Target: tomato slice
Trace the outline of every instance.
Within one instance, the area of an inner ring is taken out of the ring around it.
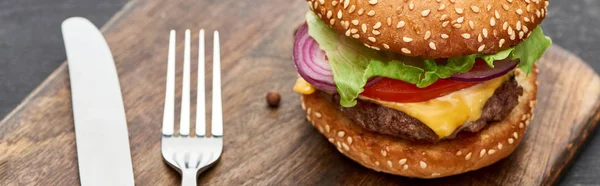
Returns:
[[[361,95],[366,97],[384,101],[405,103],[412,102],[420,102],[443,96],[448,94],[474,85],[481,82],[465,82],[442,79],[437,80],[436,82],[429,86],[424,88],[419,88],[415,85],[398,80],[387,78],[385,78],[373,85],[365,88]]]

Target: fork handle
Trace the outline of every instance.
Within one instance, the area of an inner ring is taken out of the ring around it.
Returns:
[[[197,184],[197,174],[196,170],[183,170],[182,173],[182,186],[196,186]]]

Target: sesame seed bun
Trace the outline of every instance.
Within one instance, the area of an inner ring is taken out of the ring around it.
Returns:
[[[307,0],[310,9],[318,15],[325,23],[342,34],[359,40],[367,46],[377,50],[385,49],[409,56],[419,56],[427,58],[444,58],[474,54],[489,54],[496,53],[520,43],[537,27],[546,16],[548,0],[503,0],[493,1],[465,0],[461,1],[451,0],[420,1],[416,0]]]
[[[302,95],[302,106],[307,110],[307,119],[343,154],[366,167],[374,170],[408,177],[427,178],[444,177],[478,169],[496,162],[513,152],[524,136],[526,128],[533,117],[533,109],[536,103],[537,83],[537,69],[534,68],[533,72],[527,76],[520,70],[515,71],[517,81],[523,89],[523,94],[519,98],[519,103],[505,120],[491,124],[480,132],[463,134],[452,140],[447,140],[434,144],[424,144],[411,142],[390,136],[367,131],[354,123],[332,105],[325,101],[321,94]]]

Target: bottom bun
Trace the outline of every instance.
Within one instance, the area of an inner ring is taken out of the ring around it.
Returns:
[[[523,89],[523,95],[519,97],[519,103],[505,120],[491,124],[479,132],[475,133],[462,133],[456,139],[443,141],[434,144],[416,143],[389,136],[367,131],[354,123],[333,105],[324,100],[321,94],[316,93],[302,96],[302,106],[307,112],[307,119],[343,154],[366,167],[374,170],[408,177],[427,178],[434,178],[454,175],[478,169],[494,163],[507,156],[514,151],[522,139],[529,121],[533,118],[533,109],[536,103],[537,83],[537,71],[535,67],[533,72],[527,76],[520,69],[515,71],[517,81]]]

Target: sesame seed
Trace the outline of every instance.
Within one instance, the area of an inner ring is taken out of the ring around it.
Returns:
[[[420,161],[420,166],[423,170],[424,169],[427,167],[427,163],[423,161]]]
[[[455,28],[460,28],[463,26],[460,24],[453,24],[452,26]]]
[[[367,14],[369,16],[374,16],[375,15],[375,11],[374,10],[370,10]]]
[[[423,10],[421,13],[422,16],[425,17],[429,15],[430,11],[428,8],[427,10]]]
[[[522,9],[517,9],[516,12],[518,15],[522,15],[523,11]]]
[[[448,0],[452,3],[455,3],[456,0]]]
[[[401,28],[405,26],[405,22],[403,21],[399,21],[397,25],[396,24],[396,28]]]
[[[367,25],[366,24],[362,24],[361,27],[362,32],[365,33],[367,32]]]
[[[334,25],[336,20],[335,19],[331,19],[330,21],[330,25]]]
[[[512,40],[516,39],[516,35],[513,33],[514,34],[510,35],[510,39]]]
[[[374,5],[378,3],[378,0],[369,0],[369,2],[368,0],[369,4]]]
[[[445,9],[445,4],[440,4],[440,6],[438,8],[439,12],[440,11]]]
[[[482,35],[481,37],[481,33],[480,35],[479,33],[477,38],[478,42],[482,42],[483,40]]]
[[[368,40],[372,42],[376,42],[376,39],[373,37],[368,37]]]
[[[524,35],[524,33],[525,32],[521,31],[519,33],[519,39],[522,39]]]
[[[484,51],[483,50],[485,47],[485,45],[486,44],[482,45],[478,48],[478,52]]]
[[[457,157],[458,156],[462,155],[462,150],[461,152],[460,150],[456,152]]]
[[[406,163],[403,167],[403,170],[407,170],[408,169],[408,165]]]
[[[400,165],[404,165],[407,161],[407,159],[405,158],[401,159],[400,158],[399,163]]]
[[[312,108],[308,108],[307,111],[307,115],[310,115],[312,110]]]
[[[449,23],[449,21],[445,21],[442,23],[442,27],[446,27]]]
[[[498,143],[497,148],[498,146],[499,151],[500,150],[503,148],[503,144],[502,143]]]
[[[522,122],[520,123],[519,124],[519,128],[524,128],[524,124]]]
[[[492,4],[488,4],[486,8],[488,12],[489,11],[490,11],[492,6],[490,5]]]
[[[504,22],[502,28],[503,30],[507,30],[508,26],[508,22]]]
[[[461,14],[463,13],[463,9],[461,8],[455,8],[456,13]]]
[[[314,9],[311,2],[309,1],[307,1],[308,6],[309,4],[309,8],[312,12]]]
[[[387,25],[390,26],[391,26],[392,22],[392,21],[391,17],[388,17],[386,21],[387,21]]]
[[[462,23],[464,21],[464,17],[460,17],[458,18],[457,18],[456,22],[458,23]]]
[[[532,6],[528,5],[526,7],[527,12],[531,12],[531,7]]]
[[[326,14],[326,15],[329,20],[332,16],[332,11],[330,10],[328,10]]]
[[[403,41],[406,42],[410,42],[414,39],[404,36],[406,37],[403,37]]]
[[[387,162],[387,163],[390,168],[392,167],[392,163],[389,159]]]
[[[473,12],[478,13],[480,10],[478,6],[470,6],[470,7]]]
[[[376,30],[374,30],[371,32],[375,35],[380,35],[380,31]]]
[[[319,3],[322,5],[324,5],[325,1],[324,3],[324,0],[319,0]]]
[[[409,3],[409,10],[413,10],[414,9],[414,5],[412,1]]]
[[[339,10],[337,14],[337,18],[340,19],[341,19],[343,15],[341,10]]]
[[[381,151],[382,156],[386,157],[387,155],[387,150],[386,152],[383,148]]]
[[[380,164],[377,160],[375,163],[376,166],[379,166]]]
[[[508,141],[509,144],[513,144],[514,143],[514,139],[513,138],[509,138]]]
[[[306,111],[306,106],[303,100],[301,103],[301,106],[304,111],[305,109]]]
[[[362,15],[364,13],[364,9],[362,8],[360,8],[357,13],[359,14],[357,15]]]
[[[377,22],[373,27],[375,29],[379,29],[381,26],[382,25],[381,22]]]
[[[482,149],[480,152],[479,158],[480,156],[480,158],[484,156],[486,152],[486,149]]]
[[[535,13],[538,18],[540,18],[541,14],[539,10],[538,11],[537,9]]]
[[[487,38],[487,28],[486,30],[485,28],[481,30],[481,33],[483,33],[483,37]]]
[[[449,37],[447,34],[441,34],[441,36],[440,34],[441,38],[446,39]]]
[[[513,0],[507,0],[507,2],[512,3]]]
[[[338,1],[334,1],[336,0],[332,1],[332,6],[334,6],[335,7],[338,3]]]
[[[358,25],[359,23],[359,21],[355,19],[356,20],[352,20],[351,23],[354,25]]]
[[[445,14],[444,14],[440,17],[440,21],[443,21],[447,19],[449,17]]]
[[[509,10],[509,5],[505,4],[502,4],[503,9],[507,11]]]
[[[344,29],[348,29],[350,25],[349,21],[342,21],[344,28]]]
[[[360,38],[360,35],[359,34],[355,34],[351,36],[356,39]]]
[[[424,40],[426,40],[430,38],[431,34],[431,32],[430,31],[426,31],[424,36]]]
[[[334,143],[334,139],[332,138],[328,138],[329,142]]]
[[[488,152],[489,155],[491,155],[495,153],[496,151],[494,149],[490,149]]]
[[[353,13],[355,10],[355,5],[354,5],[350,6],[350,8],[348,10],[349,13]],[[350,1],[348,0],[347,0],[346,2],[345,0],[345,5],[347,1],[348,2]]]
[[[373,46],[370,48],[378,51],[381,49],[378,47]]]
[[[336,146],[337,144],[338,150],[339,148],[341,152],[341,147],[342,149],[341,144],[339,141],[336,141]]]
[[[472,153],[470,152],[465,156],[465,160],[470,160],[472,155]]]
[[[518,139],[518,134],[519,133],[515,132],[514,131],[513,136],[515,139]]]
[[[436,46],[435,43],[431,42],[429,42],[429,47],[434,50],[436,50]]]
[[[494,17],[490,18],[490,26],[495,26],[496,22],[494,18],[492,18]]]
[[[317,112],[314,113],[317,118],[321,118],[322,117],[321,113]]]
[[[498,19],[500,19],[500,15],[498,11],[496,9],[495,12],[495,17]]]
[[[461,34],[462,37],[466,39],[469,39],[470,38],[470,34],[466,33]]]
[[[344,149],[344,150],[349,151],[350,150],[349,146],[345,143],[342,143],[342,145]]]
[[[349,136],[348,135],[347,140],[348,144],[351,145],[353,141],[353,138]]]
[[[526,3],[530,3],[530,0],[525,0]]]
[[[497,35],[498,33],[496,32],[498,31],[494,29],[493,32],[494,37],[498,37]]]
[[[469,22],[469,26],[471,29],[475,29],[475,27],[473,26],[475,26],[473,21],[470,20]]]
[[[382,44],[385,49],[389,49],[390,48],[388,44],[382,43],[384,44]]]
[[[442,1],[440,0],[436,0],[436,2],[440,3]]]
[[[432,173],[431,176],[438,176],[442,174],[439,173]]]
[[[349,7],[350,0],[345,0],[343,4],[344,9],[347,9],[348,5]]]
[[[405,48],[401,48],[401,52],[408,54],[412,53],[411,52],[409,49]]]
[[[349,30],[352,32],[350,33],[354,34],[358,32],[358,29],[354,28],[353,28]]]
[[[330,130],[330,125],[326,124],[325,126],[326,132],[328,132],[329,134]]]
[[[500,39],[499,42],[499,47],[502,47],[503,43],[504,45],[505,39]]]

